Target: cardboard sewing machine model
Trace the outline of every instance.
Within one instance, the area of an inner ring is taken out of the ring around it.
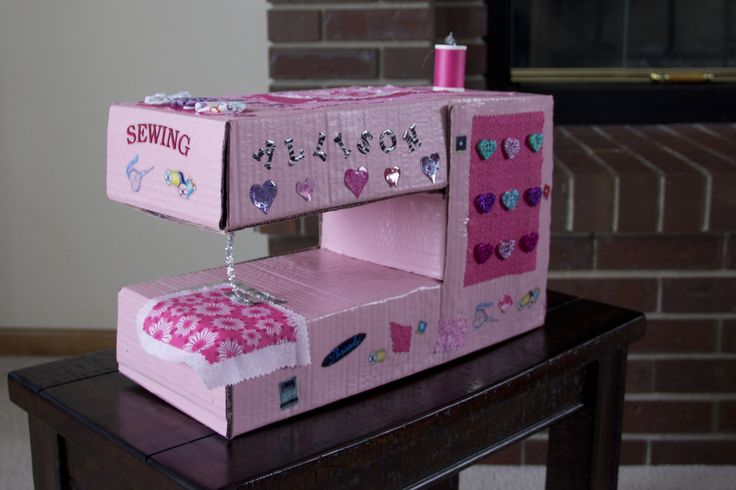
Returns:
[[[549,96],[475,91],[456,92],[387,86],[266,94],[220,99],[158,94],[143,102],[116,104],[109,109],[107,187],[110,198],[156,215],[227,235],[226,266],[124,287],[119,294],[117,353],[120,372],[218,433],[231,437],[435,366],[543,325],[545,312],[552,175],[552,100]],[[232,231],[313,213],[321,213],[319,248],[236,264],[231,263]]]

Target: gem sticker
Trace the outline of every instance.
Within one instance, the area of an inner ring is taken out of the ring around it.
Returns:
[[[496,248],[497,255],[503,260],[509,259],[515,248],[516,243],[513,239],[511,240],[503,241],[498,244]]]
[[[344,184],[353,194],[357,198],[358,198],[367,184],[369,177],[368,170],[362,166],[356,170],[352,169],[347,169],[344,174]]]
[[[497,142],[492,139],[483,139],[477,142],[477,149],[480,156],[483,160],[488,160],[493,155],[497,148]]]
[[[535,152],[539,152],[542,147],[543,143],[543,133],[533,133],[528,135],[527,139],[527,143],[530,149]]]
[[[315,183],[313,178],[308,177],[302,181],[298,181],[296,185],[296,191],[298,195],[308,202],[311,202],[312,194],[315,188]]]
[[[475,245],[474,250],[473,249],[475,260],[480,264],[484,264],[492,256],[494,248],[492,244],[488,243],[480,243]]]
[[[515,158],[520,151],[521,147],[519,140],[514,138],[506,138],[503,142],[503,148],[504,154],[507,159],[511,159]]]
[[[516,189],[511,189],[511,190],[504,192],[501,197],[501,203],[504,208],[508,211],[512,211],[516,206],[518,202],[520,195],[519,191]]]
[[[409,325],[404,325],[394,322],[390,322],[390,332],[392,344],[392,352],[397,353],[405,353],[410,351],[411,345],[411,339],[412,327]]]
[[[400,168],[396,166],[392,167],[384,169],[384,177],[390,188],[397,187],[401,173]]]
[[[528,253],[532,252],[535,248],[538,242],[539,234],[534,232],[528,234],[521,237],[520,242],[520,247],[524,252]]]
[[[438,153],[434,153],[428,156],[422,157],[420,164],[423,173],[434,183],[436,182],[436,175],[439,171],[440,157]]]
[[[463,135],[464,136],[457,136],[456,138],[455,147],[455,151],[459,152],[461,151],[465,151],[467,147],[467,136]]]
[[[370,364],[374,365],[377,363],[383,363],[386,357],[386,353],[385,349],[379,349],[381,350],[373,351],[371,352],[368,359]]]
[[[513,305],[513,299],[510,295],[506,294],[500,300],[499,298],[498,305],[499,309],[502,313],[506,313]]]
[[[144,170],[137,169],[135,167],[139,160],[139,156],[135,155],[131,161],[126,165],[126,169],[125,171],[131,187],[131,190],[136,193],[140,191],[143,177],[149,173],[155,167],[151,167]]]
[[[494,193],[488,193],[486,194],[479,194],[474,200],[475,206],[479,213],[484,214],[488,214],[496,201],[496,197]]]
[[[283,410],[297,404],[298,400],[298,394],[296,377],[293,377],[285,381],[279,383],[279,389],[280,409]]]
[[[528,188],[524,194],[524,199],[530,207],[536,207],[541,200],[543,192],[541,188],[537,186],[537,187]]]
[[[164,175],[166,185],[168,185],[177,187],[178,191],[180,197],[188,199],[197,189],[196,184],[193,178],[184,176],[183,172],[176,170],[167,170]]]
[[[428,325],[426,321],[421,320],[421,321],[418,322],[417,332],[420,334],[424,334],[426,332],[427,328]]]
[[[494,304],[492,303],[480,303],[476,305],[473,323],[473,328],[479,328],[485,324],[490,322],[494,322],[499,321],[487,313],[493,308]]]
[[[261,210],[265,214],[267,215],[277,195],[277,184],[272,180],[268,179],[261,185],[255,184],[250,187],[250,199],[254,206]]]
[[[366,333],[360,333],[349,338],[333,349],[324,359],[321,365],[323,367],[328,367],[338,362],[358,347],[366,337]]]

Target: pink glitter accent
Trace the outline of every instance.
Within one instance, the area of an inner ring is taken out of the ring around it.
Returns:
[[[390,322],[391,337],[392,343],[392,351],[395,353],[409,352],[411,347],[411,341],[412,327],[407,325],[402,325],[394,322]]]
[[[458,318],[440,321],[438,325],[438,334],[435,345],[435,352],[439,353],[451,351],[459,349],[463,347],[465,343],[468,326],[466,318]]]

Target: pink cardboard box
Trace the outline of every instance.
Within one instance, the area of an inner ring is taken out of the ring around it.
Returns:
[[[108,192],[110,197],[150,212],[215,230],[230,230],[314,212],[322,212],[320,248],[236,265],[237,280],[267,298],[261,305],[242,306],[229,299],[224,267],[123,288],[119,294],[118,359],[122,373],[221,434],[230,437],[406,376],[523,333],[543,323],[549,248],[550,199],[552,180],[552,98],[538,95],[482,92],[448,93],[390,87],[303,92],[243,97],[248,108],[238,115],[196,115],[181,110],[130,104],[112,106],[108,136]]]

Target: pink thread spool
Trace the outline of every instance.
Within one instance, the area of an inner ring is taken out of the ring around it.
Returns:
[[[446,44],[435,44],[435,51],[434,77],[433,90],[464,91],[466,54],[467,46],[461,45],[456,45],[452,33],[446,39]]]

